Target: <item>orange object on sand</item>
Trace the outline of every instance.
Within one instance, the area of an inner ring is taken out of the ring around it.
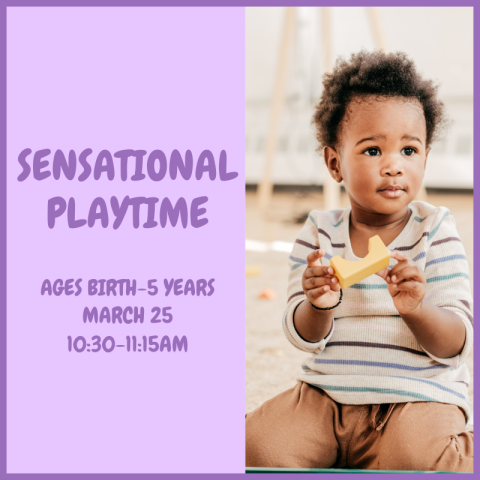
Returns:
[[[267,299],[272,300],[270,299],[275,299],[277,296],[276,292],[273,290],[269,288],[266,288],[260,293],[259,298]]]

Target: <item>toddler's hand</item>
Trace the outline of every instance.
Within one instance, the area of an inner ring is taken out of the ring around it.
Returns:
[[[328,266],[321,266],[320,259],[326,254],[322,248],[311,253],[307,257],[307,267],[302,278],[302,288],[309,301],[316,306],[320,308],[328,308],[337,304],[339,300],[340,285],[336,276],[335,278],[333,268]]]
[[[405,315],[413,313],[419,308],[426,293],[426,277],[424,272],[410,259],[403,254],[397,251],[391,251],[391,258],[396,259],[398,263],[390,270],[388,268],[376,273],[388,283],[388,290],[393,299],[394,304],[399,313]]]

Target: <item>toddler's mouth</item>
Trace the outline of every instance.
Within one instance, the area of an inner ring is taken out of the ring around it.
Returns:
[[[405,192],[405,191],[401,186],[397,185],[390,185],[386,187],[385,188],[378,191],[380,194],[386,198],[398,198],[402,196]]]

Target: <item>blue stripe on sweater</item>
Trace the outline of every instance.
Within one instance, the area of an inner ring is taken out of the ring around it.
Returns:
[[[289,259],[295,262],[303,264],[307,264],[307,260],[302,259],[297,257],[291,256],[289,256]]]
[[[394,378],[401,378],[410,380],[424,383],[435,386],[436,387],[442,390],[450,393],[465,400],[466,400],[465,396],[440,384],[436,383],[436,382],[418,378],[399,376],[391,376]]]
[[[426,253],[424,252],[422,252],[420,253],[411,260],[415,262],[418,260],[422,258],[426,257]]]
[[[448,368],[448,365],[436,365],[428,367],[414,367],[400,364],[383,362],[377,362],[358,360],[339,360],[327,359],[315,358],[313,363],[324,364],[351,365],[366,366],[375,366],[379,367],[390,368],[413,371],[418,371],[443,368]]]
[[[297,263],[298,264],[308,264],[307,260],[302,259],[298,257],[290,256],[289,255],[289,259]],[[332,258],[332,255],[325,253],[324,257],[329,260]],[[297,266],[294,267],[297,268],[301,265],[299,265]]]
[[[432,260],[426,263],[425,267],[434,264],[445,262],[447,261],[460,259],[468,261],[466,256],[465,255],[457,254],[458,255],[453,255],[447,256]]]

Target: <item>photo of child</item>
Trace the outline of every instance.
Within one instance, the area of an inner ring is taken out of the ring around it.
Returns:
[[[439,93],[439,82],[424,75],[422,68],[406,52],[363,48],[337,59],[333,68],[323,73],[321,93],[311,109],[312,125],[318,151],[333,181],[345,189],[340,203],[328,210],[314,201],[293,238],[288,258],[287,294],[281,294],[284,312],[277,325],[292,348],[303,352],[302,372],[295,372],[297,381],[252,409],[248,409],[249,381],[249,341],[255,349],[261,335],[249,323],[249,299],[254,304],[247,277],[247,376],[246,467],[268,468],[349,469],[473,472],[473,428],[473,405],[469,399],[470,371],[473,340],[473,305],[470,268],[471,251],[466,251],[451,206],[460,200],[442,192],[442,205],[433,188],[428,188],[426,169],[440,140],[446,137],[453,122]],[[335,255],[354,264],[368,255],[369,239],[378,235],[390,254],[389,266],[343,289],[330,261]],[[262,297],[271,299],[278,293],[267,289]],[[289,243],[276,241],[277,252]],[[247,194],[247,238],[255,229],[248,229],[248,201]],[[264,247],[274,249],[276,242],[264,243]],[[324,180],[323,197],[327,194]]]

